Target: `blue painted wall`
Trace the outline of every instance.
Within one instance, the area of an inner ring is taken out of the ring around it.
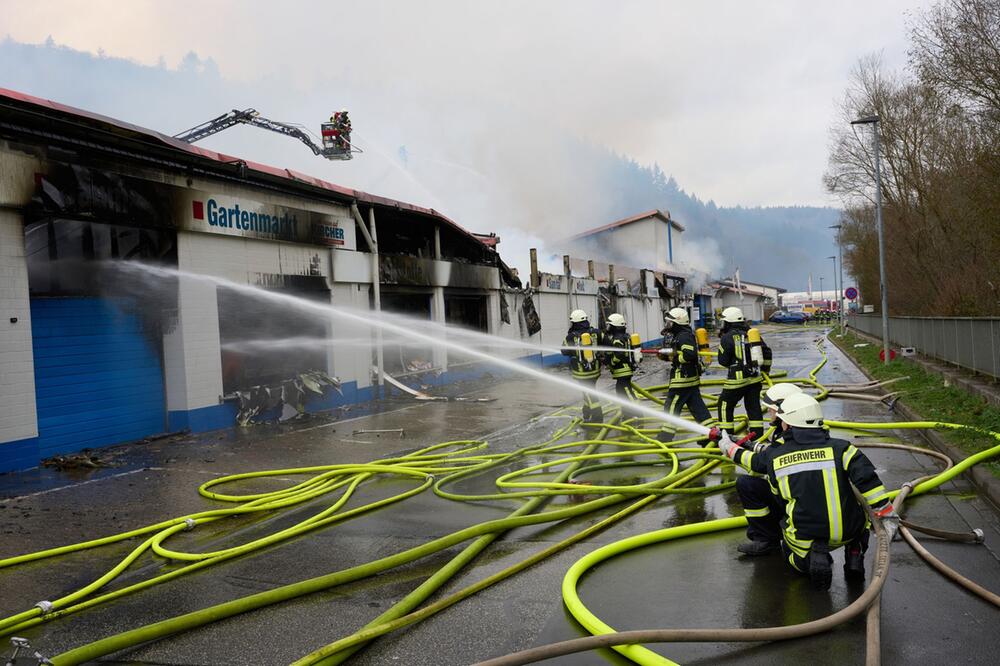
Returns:
[[[36,438],[0,444],[0,471],[31,468],[43,457],[133,440],[166,431],[187,430],[202,432],[233,427],[237,410],[233,402],[190,410],[165,412],[160,354],[141,333],[137,317],[118,310],[106,300],[81,299],[39,299],[32,302],[36,389],[40,435]],[[374,387],[358,388],[355,381],[343,384],[341,394],[331,390],[325,396],[310,398],[305,410],[312,413],[371,401],[375,395]],[[480,363],[457,367],[439,376],[427,375],[420,382],[440,386],[451,382],[475,379],[487,373],[507,377],[514,371]],[[529,366],[550,367],[567,364],[567,356],[533,354],[517,360]],[[660,346],[662,338],[642,342],[644,348]],[[363,415],[368,410],[360,409],[351,416]],[[416,386],[416,380],[405,381]]]
[[[94,298],[53,298],[31,300],[32,331],[38,424],[37,458],[134,440],[164,432],[166,428],[163,376],[159,351],[142,332],[138,317],[118,308],[110,301]]]

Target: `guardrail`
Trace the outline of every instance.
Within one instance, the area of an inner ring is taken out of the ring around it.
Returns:
[[[898,347],[914,347],[917,352],[996,379],[1000,379],[1000,318],[954,317],[955,318],[890,316],[889,321],[889,337],[892,344]],[[882,328],[880,315],[853,314],[848,317],[848,325],[870,335],[881,338]]]

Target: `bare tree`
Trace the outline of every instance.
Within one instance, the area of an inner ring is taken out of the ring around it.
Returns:
[[[944,0],[920,17],[912,29],[911,73],[886,73],[876,55],[860,59],[841,105],[840,119],[831,131],[829,167],[824,179],[828,190],[841,196],[845,203],[844,226],[845,260],[868,294],[878,292],[878,264],[873,211],[874,165],[869,131],[856,131],[849,121],[875,112],[879,117],[887,265],[893,311],[905,314],[1000,314],[1000,153],[998,146],[1000,110],[1000,0]]]
[[[911,27],[911,64],[918,76],[928,84],[953,95],[958,102],[967,104],[992,117],[992,123],[1000,120],[997,115],[1000,110],[1000,0],[943,0],[919,16]]]

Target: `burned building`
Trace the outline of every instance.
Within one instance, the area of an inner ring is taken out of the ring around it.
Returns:
[[[500,326],[501,288],[520,286],[494,248],[436,211],[342,187],[297,172],[256,163],[184,143],[154,131],[10,90],[0,92],[0,471],[27,468],[52,455],[183,430],[200,431],[231,426],[252,394],[258,413],[291,403],[317,410],[370,399],[374,394],[372,365],[380,360],[387,371],[401,373],[427,365],[446,374],[449,361],[442,350],[387,345],[379,356],[370,327],[351,328],[322,315],[324,304],[371,312],[378,296],[382,309],[493,332]],[[241,288],[261,287],[269,294],[294,296],[321,307],[295,307]],[[191,275],[217,277],[216,284]]]

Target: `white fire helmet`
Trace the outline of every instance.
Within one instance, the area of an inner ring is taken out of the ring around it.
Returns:
[[[745,318],[743,312],[740,308],[733,306],[725,308],[722,312],[722,321],[729,323],[735,323],[744,322]]]
[[[778,383],[770,387],[763,395],[761,401],[766,408],[777,410],[784,400],[789,397],[803,392],[801,388],[796,384],[787,382],[782,383]]]
[[[587,313],[584,310],[578,309],[573,311],[570,315],[570,321],[573,323],[577,323],[589,320]]]
[[[607,322],[609,326],[622,328],[626,327],[626,321],[622,314],[617,313],[613,313],[608,316]]]
[[[683,326],[690,326],[690,321],[687,309],[676,307],[667,312],[664,316],[664,320],[667,322]]]
[[[821,406],[816,399],[807,393],[801,392],[784,399],[778,407],[776,416],[790,426],[805,428],[821,428],[823,415]]]

